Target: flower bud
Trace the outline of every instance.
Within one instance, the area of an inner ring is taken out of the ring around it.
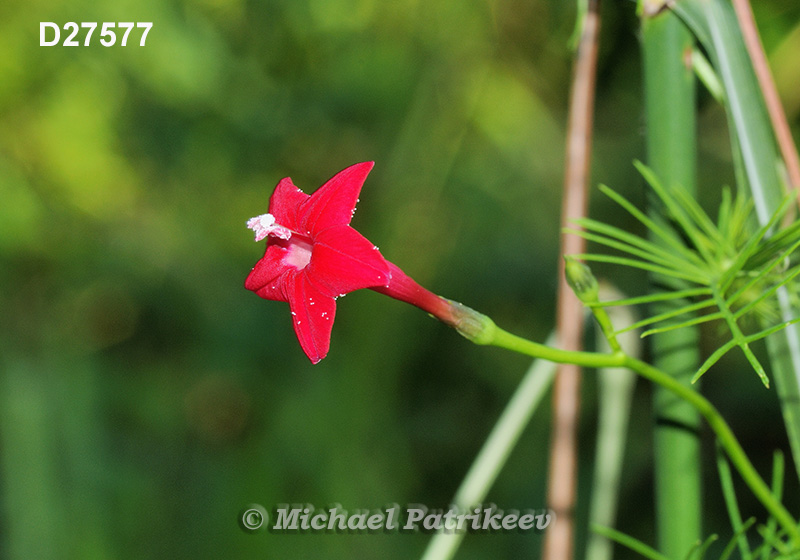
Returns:
[[[598,283],[588,266],[570,257],[565,257],[565,274],[567,282],[577,296],[584,304],[589,305],[599,302],[599,288]]]

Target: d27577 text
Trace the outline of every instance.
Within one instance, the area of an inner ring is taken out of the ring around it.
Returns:
[[[63,25],[64,39],[61,45],[66,47],[85,46],[90,46],[95,29],[100,25],[100,30],[98,34],[100,44],[105,47],[110,47],[115,45],[126,46],[129,36],[134,28],[142,29],[139,46],[144,46],[149,32],[153,25],[153,22],[99,22],[68,22]],[[61,27],[53,22],[40,22],[40,46],[58,46],[62,38]],[[80,32],[86,30],[84,34]]]

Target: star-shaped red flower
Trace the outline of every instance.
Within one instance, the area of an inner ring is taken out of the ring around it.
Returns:
[[[263,298],[288,302],[293,318],[293,325],[302,348],[313,364],[327,356],[336,308],[336,298],[355,290],[365,288],[387,288],[391,279],[390,266],[375,246],[349,225],[363,184],[374,163],[366,162],[351,166],[338,173],[310,196],[295,186],[289,177],[280,181],[270,199],[269,213],[249,220],[248,226],[256,232],[256,241],[268,237],[265,255],[254,267],[245,282],[245,287]]]

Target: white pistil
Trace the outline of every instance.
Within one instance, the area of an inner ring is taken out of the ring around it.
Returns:
[[[291,239],[292,231],[282,225],[275,223],[275,217],[268,213],[250,219],[247,223],[247,227],[255,232],[255,241],[258,242],[270,235],[285,240]]]

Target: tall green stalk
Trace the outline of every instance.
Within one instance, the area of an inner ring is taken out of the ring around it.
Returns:
[[[688,55],[692,47],[692,37],[675,15],[666,11],[656,15],[642,17],[645,98],[647,129],[646,135],[648,164],[667,189],[678,186],[695,195],[696,152],[695,86]],[[700,443],[697,432],[700,422],[699,414],[691,405],[663,387],[656,387],[654,393],[654,437],[656,500],[658,549],[667,557],[680,558],[702,537],[701,510],[702,503]],[[699,333],[697,327],[689,327],[651,336],[654,366],[672,376],[687,387],[699,363]],[[688,302],[683,299],[654,303],[649,314],[655,315],[685,306]],[[662,208],[657,205],[650,210],[652,218],[661,221]]]

